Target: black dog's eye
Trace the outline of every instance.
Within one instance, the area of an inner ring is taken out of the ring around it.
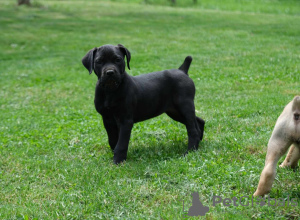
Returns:
[[[102,59],[98,58],[100,59],[96,59],[95,62],[96,63],[101,64],[102,63]]]
[[[123,61],[122,60],[120,57],[117,57],[115,60],[115,62],[119,63]]]

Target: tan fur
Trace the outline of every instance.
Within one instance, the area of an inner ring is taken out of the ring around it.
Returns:
[[[300,117],[299,119],[300,111],[300,96],[296,96],[285,108],[277,120],[272,134],[268,144],[265,166],[262,172],[256,192],[255,191],[254,196],[261,196],[270,192],[276,173],[276,166],[281,156],[286,153],[286,152],[291,145],[291,147],[284,161],[279,167],[296,167],[300,158]]]

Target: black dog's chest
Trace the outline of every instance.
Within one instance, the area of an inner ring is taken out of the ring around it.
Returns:
[[[122,98],[121,100],[120,97],[113,95],[114,94],[107,95],[104,93],[100,94],[98,93],[95,97],[95,107],[99,114],[100,113],[101,115],[106,114],[116,114],[120,108],[123,104]]]
[[[106,98],[103,103],[104,107],[105,108],[109,110],[113,110],[117,107],[119,102],[115,99],[111,98]]]
[[[116,108],[120,103],[121,102],[120,97],[121,96],[117,94],[119,93],[108,93],[104,90],[101,87],[98,80],[96,87],[94,103],[97,111],[101,114],[106,113],[108,109],[109,110],[112,110]]]

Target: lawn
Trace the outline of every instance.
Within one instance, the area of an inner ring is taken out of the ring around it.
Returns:
[[[203,205],[209,207],[209,212],[202,219],[300,219],[300,179],[299,170],[279,169],[269,196],[275,200],[285,199],[286,206],[251,205],[251,196],[255,191],[264,163],[267,144],[278,116],[289,101],[300,92],[300,2],[289,0],[231,0],[217,1],[199,0],[196,6],[191,1],[179,1],[175,7],[161,0],[144,2],[136,0],[106,1],[35,1],[32,7],[17,7],[15,1],[1,0],[0,7],[0,219],[183,219],[192,203],[191,193],[198,192]],[[189,73],[196,86],[195,102],[197,115],[206,120],[204,139],[200,144],[199,150],[183,156],[187,146],[187,135],[185,127],[164,115],[134,125],[130,142],[127,160],[124,164],[117,166],[113,164],[111,151],[101,117],[93,107],[94,91],[97,78],[94,74],[89,75],[80,60],[92,47],[120,43],[127,47],[132,54],[129,74],[137,75],[149,72],[179,67],[187,55],[191,55],[193,60]],[[247,196],[243,203],[250,202],[249,206],[217,204],[213,206],[213,196],[218,196],[222,199]],[[298,202],[296,206],[286,205],[292,197]]]

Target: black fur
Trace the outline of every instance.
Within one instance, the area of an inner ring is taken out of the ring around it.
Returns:
[[[131,58],[130,51],[120,44],[116,46],[106,45],[90,50],[82,60],[83,64],[90,73],[94,71],[98,78],[96,88],[94,101],[96,109],[102,116],[105,128],[107,132],[110,146],[114,153],[114,162],[117,164],[126,160],[128,147],[131,131],[133,124],[142,121],[152,118],[164,113],[173,119],[186,125],[188,136],[188,151],[198,148],[199,143],[203,136],[204,126],[204,120],[196,116],[194,104],[195,88],[193,81],[188,75],[188,71],[193,57],[188,56],[179,68],[150,73],[137,76],[131,76],[126,73],[125,68],[125,55],[127,62],[127,67],[130,68],[129,63]]]

